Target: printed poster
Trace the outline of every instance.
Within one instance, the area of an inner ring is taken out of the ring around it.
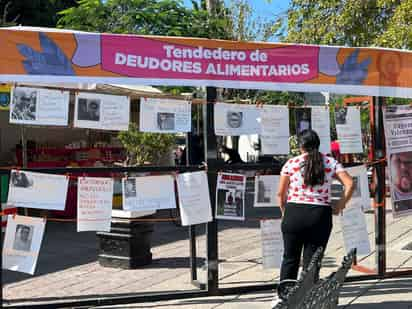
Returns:
[[[160,176],[154,176],[134,177],[122,178],[123,194],[123,210],[132,211],[144,211],[162,209],[172,209],[176,208],[174,178],[170,175],[164,175]]]
[[[412,107],[409,105],[387,106],[384,110],[384,120],[386,144],[386,151],[390,177],[390,187],[391,191],[393,216],[398,217],[412,214]]]
[[[339,141],[340,149],[340,153],[344,154],[351,153],[363,153],[362,141],[361,124],[360,112],[359,108],[353,107],[341,107],[335,109],[335,118],[337,137]]]
[[[209,222],[213,220],[212,215],[207,174],[203,170],[198,172],[184,173],[177,175],[177,187],[178,191],[180,215],[183,226],[192,225]]]
[[[245,202],[246,176],[241,174],[223,173],[218,174],[216,194],[216,218],[218,219],[239,220],[243,221],[245,218]]]
[[[304,107],[295,109],[296,134],[299,135],[302,131],[311,129],[315,131],[318,135],[320,139],[320,144],[319,151],[323,153],[328,154],[331,152],[330,147],[331,140],[330,133],[330,121],[329,108],[326,106],[315,106],[313,107]]]
[[[1,84],[0,87],[0,111],[3,110],[8,110],[10,109],[11,93],[11,86],[6,84]]]
[[[274,207],[279,206],[277,195],[278,188],[279,184],[280,176],[276,175],[260,175],[255,177],[255,184],[254,207]]]
[[[37,218],[14,215],[10,215],[9,214],[4,243],[2,260],[3,269],[27,273],[33,275],[35,270],[43,236],[46,222],[43,218]]]
[[[129,126],[130,110],[130,101],[129,97],[125,96],[91,93],[84,92],[76,94],[74,123],[74,127],[105,130],[112,130],[127,131]]]
[[[343,215],[340,217],[345,250],[347,255],[351,249],[356,248],[357,252],[357,255],[367,255],[371,253],[370,243],[367,228],[365,216],[361,208],[357,207],[351,207],[343,209]]]
[[[262,264],[264,269],[276,268],[280,268],[281,266],[284,249],[283,243],[283,239],[281,229],[281,220],[277,219],[272,219],[268,220],[260,220],[261,229],[262,249]]]
[[[371,209],[371,200],[370,196],[368,176],[366,167],[363,165],[358,166],[346,168],[346,170],[352,177],[354,184],[355,189],[354,189],[352,197],[347,204],[350,206],[360,207],[363,211]]]
[[[215,134],[219,136],[236,136],[243,135],[260,134],[261,130],[261,108],[256,107],[256,105],[236,104],[216,103],[214,106],[214,122]]]
[[[330,154],[331,152],[330,143],[331,145],[330,126],[330,114],[329,107],[325,105],[326,106],[315,106],[311,108],[311,120],[312,122],[311,127],[318,135],[320,139],[320,143],[319,152],[326,154]]]
[[[289,110],[287,106],[281,106],[263,105],[261,112],[261,132],[260,136],[263,154],[289,154],[289,139],[290,135],[289,128]]]
[[[112,178],[83,177],[79,177],[78,180],[77,223],[77,232],[88,231],[110,231],[111,223],[111,218],[113,199],[113,188],[114,182]]]
[[[43,125],[68,126],[69,99],[69,92],[67,91],[42,89],[25,87],[15,87],[12,91],[12,98],[10,110],[10,123],[20,124]]]
[[[143,132],[168,133],[191,132],[191,105],[188,101],[168,99],[145,98],[141,98],[140,103],[140,122],[139,129]]]
[[[17,207],[44,209],[53,210],[64,210],[67,196],[69,177],[62,175],[57,175],[24,171],[12,170],[10,176],[9,191],[7,204]]]

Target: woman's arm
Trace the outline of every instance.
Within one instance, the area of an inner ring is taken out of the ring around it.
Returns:
[[[341,172],[336,173],[336,178],[342,183],[344,187],[344,191],[342,196],[340,200],[338,201],[337,206],[337,211],[340,212],[345,208],[346,204],[350,199],[352,196],[354,189],[354,185],[352,177],[345,171],[341,171]]]
[[[281,212],[282,212],[282,217],[284,212],[287,197],[287,193],[289,184],[290,181],[289,176],[281,175],[280,178],[278,190],[278,192],[277,194]]]

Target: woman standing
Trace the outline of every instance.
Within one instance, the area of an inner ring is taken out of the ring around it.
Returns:
[[[344,209],[347,201],[351,198],[354,187],[352,178],[343,168],[341,164],[332,157],[327,156],[319,152],[320,140],[316,132],[312,130],[303,130],[299,136],[299,145],[302,154],[291,159],[282,167],[278,195],[283,218],[281,226],[284,243],[284,254],[280,276],[280,280],[291,279],[297,279],[298,271],[303,248],[303,269],[307,268],[314,253],[320,247],[325,249],[332,229],[332,211],[339,213]],[[333,178],[337,178],[344,186],[344,193],[333,211],[331,205],[331,184]]]

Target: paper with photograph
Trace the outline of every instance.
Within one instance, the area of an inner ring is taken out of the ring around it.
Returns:
[[[254,203],[254,207],[274,207],[279,206],[277,196],[277,192],[279,184],[280,176],[276,175],[260,175],[255,177],[255,186]]]
[[[123,210],[130,211],[142,211],[164,209],[171,209],[176,208],[174,178],[170,175],[164,175],[160,176],[153,176],[135,177],[123,178],[122,182],[123,186]]]
[[[315,131],[318,135],[320,139],[320,143],[319,152],[326,154],[330,154],[331,150],[330,145],[331,145],[330,124],[330,112],[328,106],[315,106],[311,108],[311,129]]]
[[[360,110],[355,107],[337,107],[335,110],[335,115],[336,131],[339,142],[340,149],[340,153],[344,154],[349,153],[363,153],[361,127]]]
[[[113,201],[113,184],[114,182],[112,178],[83,177],[79,177],[78,181],[77,220],[77,232],[86,231],[110,231],[111,223],[111,217]]]
[[[214,124],[215,134],[219,136],[233,136],[257,134],[261,134],[261,109],[255,105],[217,103],[214,106]]]
[[[412,215],[412,128],[412,108],[410,105],[388,106],[384,109],[384,120],[386,144],[386,152],[390,176],[392,204],[392,213],[395,218],[401,216]]]
[[[262,251],[262,264],[264,269],[276,268],[280,268],[281,266],[284,251],[283,240],[281,229],[281,219],[271,219],[269,220],[260,220],[261,231]]]
[[[260,136],[263,154],[289,154],[289,139],[290,135],[289,128],[289,110],[287,106],[281,106],[263,105],[261,112],[261,132]]]
[[[215,218],[221,219],[236,220],[245,220],[245,200],[246,180],[246,176],[241,174],[223,173],[219,173],[218,175],[216,193],[216,213]]]
[[[112,130],[127,131],[129,126],[130,112],[130,101],[129,97],[125,96],[81,92],[76,95],[75,106],[74,127],[94,129],[105,130]]]
[[[37,125],[43,125],[68,126],[69,101],[69,91],[52,90],[36,88],[22,87],[14,87],[12,91],[12,96],[10,112],[10,123]]]
[[[358,207],[350,207],[343,210],[343,214],[340,218],[344,243],[346,254],[348,254],[351,249],[356,248],[357,255],[367,255],[371,253],[370,242],[366,222],[365,215],[362,210]]]
[[[67,196],[69,177],[62,175],[57,175],[24,171],[25,170],[12,170],[10,176],[9,191],[7,203],[15,207],[35,208],[39,209],[58,210],[64,210]]]
[[[35,218],[16,215],[17,216],[9,215],[5,236],[2,259],[3,263],[3,269],[27,273],[33,275],[35,270],[43,236],[46,222],[43,218]]]
[[[178,191],[180,215],[183,226],[192,225],[209,222],[213,220],[212,215],[207,174],[203,170],[198,172],[184,173],[177,175],[177,187]]]
[[[191,104],[189,101],[170,99],[141,98],[140,103],[140,116],[139,129],[143,132],[168,133],[191,132]]]
[[[354,184],[355,188],[351,198],[348,203],[348,206],[360,207],[363,211],[371,209],[371,201],[369,188],[369,184],[366,166],[362,165],[348,168],[346,170],[352,177]]]

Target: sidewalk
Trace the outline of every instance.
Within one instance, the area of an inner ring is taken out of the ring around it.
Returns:
[[[102,297],[112,295],[128,295],[137,293],[186,291],[195,289],[190,280],[188,228],[178,227],[169,222],[156,224],[153,236],[153,263],[139,269],[129,270],[101,267],[97,261],[98,245],[95,233],[77,233],[75,223],[56,223],[50,222],[47,226],[35,275],[31,276],[9,271],[3,271],[3,296],[5,300],[19,303],[46,300],[51,298]],[[267,270],[262,268],[260,227],[258,219],[244,222],[223,221],[219,222],[219,287],[235,287],[277,282],[280,269]],[[345,286],[342,292],[341,308],[359,309],[386,308],[397,308],[412,309],[412,293],[407,295],[406,291],[412,291],[412,278],[406,279],[386,280],[382,282],[368,282],[352,283]],[[202,309],[217,308],[269,308],[273,292],[262,293],[193,299],[126,306],[122,305],[116,308],[198,308]],[[412,216],[394,219],[389,209],[386,216],[387,224],[387,271],[398,271],[412,269],[412,251],[400,250],[412,241]],[[334,216],[334,226],[321,271],[321,277],[326,276],[337,269],[345,254],[339,217]],[[198,276],[200,282],[205,282],[206,271],[204,267],[206,252],[206,240],[204,229],[198,228],[197,246]],[[375,267],[375,248],[374,217],[373,213],[367,213],[366,217],[372,251],[371,255],[357,259],[360,265],[371,269]],[[363,275],[359,271],[351,270],[348,276]]]
[[[384,281],[371,281],[356,283],[345,284],[342,290],[339,300],[339,309],[412,309],[412,276],[408,278],[396,279],[388,279]],[[163,302],[135,304],[128,305],[93,307],[100,309],[115,309],[126,308],[131,309],[156,308],[171,309],[175,308],[182,309],[212,309],[216,308],[223,309],[267,309],[271,308],[272,293],[266,292],[262,293],[256,293],[250,294],[219,297],[212,297]]]

